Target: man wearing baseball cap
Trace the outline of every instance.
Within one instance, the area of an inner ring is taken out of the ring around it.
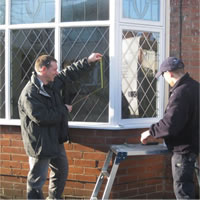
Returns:
[[[195,169],[195,164],[199,150],[199,96],[200,84],[196,81],[191,78],[189,74],[184,72],[184,63],[180,59],[173,57],[168,57],[161,65],[159,70],[156,75],[156,78],[158,78],[162,75],[167,83],[171,86],[169,101],[167,106],[163,117],[158,123],[152,124],[149,130],[142,133],[141,136],[141,141],[144,145],[148,143],[149,139],[154,138],[163,138],[169,150],[172,151],[172,156],[171,160],[173,181],[174,188],[174,192],[177,199],[195,199],[194,182],[193,177]]]

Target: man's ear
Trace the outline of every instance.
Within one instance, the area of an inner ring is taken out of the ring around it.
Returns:
[[[43,74],[46,72],[47,68],[46,66],[42,66],[40,69],[40,73]]]
[[[167,72],[169,73],[171,78],[174,77],[174,76],[173,72],[169,71]]]

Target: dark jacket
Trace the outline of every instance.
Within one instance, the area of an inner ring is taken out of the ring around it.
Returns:
[[[22,91],[18,101],[18,108],[21,121],[21,129],[23,140],[25,150],[28,156],[41,158],[44,157],[53,157],[57,155],[59,145],[69,140],[68,127],[67,113],[67,109],[62,100],[61,96],[60,91],[65,85],[68,82],[74,81],[80,78],[80,72],[89,69],[90,65],[88,63],[86,58],[73,64],[64,70],[60,72],[58,76],[55,77],[54,82],[45,86],[42,88],[37,76],[34,72],[31,79],[27,84]]]
[[[178,153],[183,154],[191,152],[198,154],[199,150],[199,94],[200,84],[196,81],[191,78],[187,72],[185,75],[178,80],[174,86],[170,91],[170,96],[168,104],[165,111],[164,116],[158,123],[152,125],[150,129],[150,134],[156,138],[164,138],[168,149]]]

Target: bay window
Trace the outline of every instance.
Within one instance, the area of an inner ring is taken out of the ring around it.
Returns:
[[[147,127],[161,117],[163,108],[163,80],[155,80],[155,73],[159,70],[159,65],[164,58],[166,49],[165,36],[166,27],[165,22],[165,0],[72,0],[9,0],[0,2],[0,124],[19,125],[20,123],[17,107],[17,101],[22,90],[25,85],[30,79],[36,58],[43,54],[49,54],[57,59],[60,71],[68,65],[77,60],[88,56],[93,52],[100,52],[103,56],[101,62],[96,63],[91,71],[83,74],[80,80],[68,85],[63,92],[63,101],[66,103],[70,102],[73,107],[72,111],[69,115],[69,123],[71,127],[110,129],[134,128]]]

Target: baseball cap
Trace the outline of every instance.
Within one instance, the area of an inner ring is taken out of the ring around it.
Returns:
[[[160,67],[160,70],[156,73],[155,77],[158,78],[159,78],[160,75],[164,72],[169,71],[173,71],[179,69],[184,68],[184,64],[181,59],[179,59],[175,57],[169,57],[163,61]]]

